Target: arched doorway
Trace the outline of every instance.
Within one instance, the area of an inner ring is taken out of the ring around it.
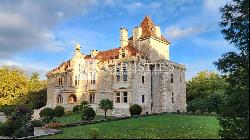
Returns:
[[[71,94],[68,98],[68,103],[71,104],[76,103],[77,102],[77,98],[75,94]]]

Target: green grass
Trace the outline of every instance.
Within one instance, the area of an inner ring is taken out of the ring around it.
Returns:
[[[42,137],[43,138],[47,138],[54,139],[52,138],[62,139],[67,138],[71,139],[76,138],[91,138],[90,132],[92,128],[97,129],[99,135],[98,138],[106,138],[104,139],[112,138],[110,139],[121,138],[129,139],[132,138],[150,138],[154,139],[163,138],[172,138],[185,139],[196,138],[200,139],[205,138],[209,139],[214,138],[220,138],[218,135],[219,126],[218,121],[215,117],[207,116],[203,116],[185,115],[171,114],[173,115],[152,116],[141,118],[135,118],[126,120],[107,122],[89,125],[66,128],[63,128],[63,134],[51,135],[52,136]]]
[[[75,122],[80,122],[81,120],[81,115],[69,114],[67,115],[66,115],[62,117],[55,117],[55,121],[56,120],[63,124],[67,124]],[[102,116],[96,115],[94,119],[95,120],[105,119],[104,118],[104,116]],[[107,116],[107,118],[113,118],[111,116]]]

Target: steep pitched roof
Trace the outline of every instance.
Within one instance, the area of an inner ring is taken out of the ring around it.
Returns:
[[[149,16],[145,16],[145,17],[141,23],[140,26],[142,29],[142,34],[140,38],[144,38],[147,37],[152,36],[161,40],[169,44],[171,43],[165,38],[165,37],[161,35],[161,38],[159,38],[156,36],[155,36],[154,32],[154,28],[155,26],[153,22]]]

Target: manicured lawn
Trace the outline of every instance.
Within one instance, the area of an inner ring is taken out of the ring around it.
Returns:
[[[81,115],[68,114],[70,115],[66,115],[62,117],[56,117],[55,120],[56,120],[63,124],[67,124],[75,122],[80,122],[81,120]],[[93,119],[96,120],[104,119],[104,116],[95,115],[97,116]],[[111,116],[107,116],[107,118],[113,118]]]
[[[98,138],[103,138],[107,139],[109,138],[113,139],[118,138],[123,138],[127,139],[134,138],[151,138],[155,139],[162,138],[180,138],[185,139],[196,138],[200,139],[205,138],[209,139],[210,138],[219,138],[218,133],[219,128],[218,121],[215,117],[205,116],[182,115],[172,114],[173,115],[152,116],[141,118],[135,118],[126,120],[107,122],[89,125],[66,128],[63,128],[63,134],[59,134],[46,137],[42,138],[55,138],[59,139],[68,138],[74,139],[72,138],[91,138],[90,134],[92,128],[97,129],[99,136]]]

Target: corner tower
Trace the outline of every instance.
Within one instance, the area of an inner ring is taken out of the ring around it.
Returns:
[[[153,22],[149,16],[145,16],[139,27],[135,27],[133,30],[133,41],[134,47],[138,49],[139,51],[143,53],[146,58],[146,59],[150,59],[151,61],[164,60],[169,60],[170,56],[169,53],[169,49],[170,43],[167,39],[166,40],[162,34],[159,26],[155,26]]]

